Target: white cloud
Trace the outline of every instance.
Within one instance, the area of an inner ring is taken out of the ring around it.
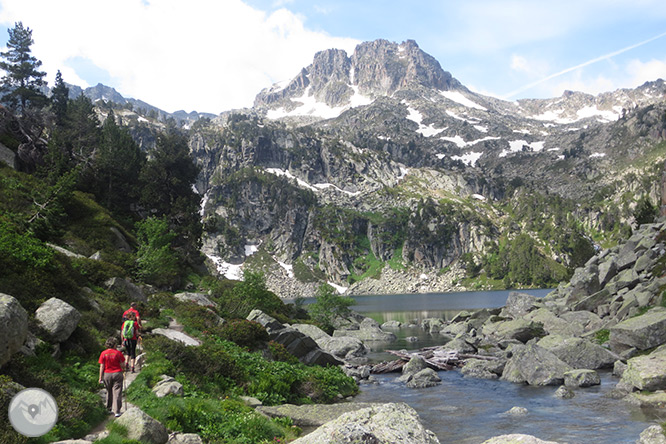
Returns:
[[[626,69],[631,78],[630,84],[635,87],[639,86],[645,82],[645,79],[655,80],[660,78],[662,79],[666,79],[666,59],[662,60],[657,60],[653,59],[647,62],[642,62],[639,60],[634,60],[630,61]]]
[[[530,60],[524,56],[512,53],[511,58],[510,68],[514,71],[525,74],[532,78],[544,77],[548,72],[550,68],[548,62],[531,58]]]
[[[86,86],[71,65],[71,59],[85,60],[107,73],[113,80],[113,85],[123,96],[138,98],[171,112],[181,109],[216,113],[233,108],[251,106],[257,92],[277,81],[291,78],[311,62],[315,52],[329,48],[341,48],[351,52],[358,42],[352,39],[334,37],[307,29],[301,17],[285,9],[280,9],[269,14],[252,8],[239,0],[191,0],[187,2],[176,0],[116,0],[112,3],[83,0],[0,0],[0,22],[10,27],[18,20],[33,30],[33,54],[42,61],[51,83],[57,69],[61,70],[65,81]]]

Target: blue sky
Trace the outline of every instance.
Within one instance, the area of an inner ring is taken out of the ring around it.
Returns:
[[[662,0],[560,0],[556,2],[537,0],[378,1],[372,0],[187,0],[116,0],[112,3],[95,0],[0,0],[0,33],[6,43],[7,29],[19,20],[33,30],[33,54],[42,61],[50,84],[60,68],[66,81],[88,87],[100,82],[115,88],[124,96],[141,99],[172,113],[178,109],[217,112],[252,105],[255,94],[272,83],[290,79],[311,62],[316,51],[336,47],[351,52],[359,42],[381,38],[397,42],[412,39],[464,85],[477,92],[507,99],[556,97],[567,89],[593,93],[635,87],[645,82],[666,77],[666,3]]]

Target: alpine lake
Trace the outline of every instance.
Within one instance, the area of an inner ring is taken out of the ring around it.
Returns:
[[[441,443],[479,444],[494,436],[518,433],[532,435],[542,440],[573,444],[608,443],[636,443],[641,432],[649,426],[666,421],[666,411],[662,419],[619,400],[607,396],[619,380],[608,371],[600,370],[601,386],[575,389],[575,398],[563,399],[554,396],[558,386],[536,387],[497,380],[463,378],[459,370],[437,372],[443,383],[433,388],[411,389],[396,381],[400,373],[374,375],[377,383],[360,385],[360,394],[355,397],[355,402],[405,402],[417,411],[425,427],[436,434]],[[366,343],[371,350],[368,356],[370,363],[394,360],[394,356],[383,350],[416,350],[424,347],[442,345],[438,334],[430,334],[419,327],[421,319],[439,317],[449,320],[462,310],[472,311],[477,309],[503,307],[510,291],[479,291],[473,292],[362,296],[352,296],[356,303],[351,308],[355,311],[372,318],[381,324],[391,320],[402,321],[403,327],[389,330],[397,334],[397,341],[389,343]],[[519,290],[540,297],[547,295],[550,289]],[[513,407],[522,407],[528,410],[526,414],[518,416],[506,413]]]

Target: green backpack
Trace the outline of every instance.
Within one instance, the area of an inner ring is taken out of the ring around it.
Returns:
[[[130,320],[128,320],[123,323],[122,331],[122,335],[123,339],[132,339],[134,336],[134,321]]]

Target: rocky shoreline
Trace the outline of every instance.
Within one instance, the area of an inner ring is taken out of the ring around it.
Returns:
[[[666,302],[662,294],[666,285],[663,258],[666,253],[664,223],[642,225],[624,245],[600,252],[575,272],[572,279],[541,299],[519,292],[512,292],[503,308],[461,313],[450,321],[426,318],[420,326],[443,340],[440,352],[449,358],[448,364],[458,367],[465,377],[500,379],[520,384],[561,386],[556,395],[566,399],[580,389],[600,384],[597,370],[611,368],[618,382],[612,393],[613,397],[648,410],[662,409],[666,402]],[[416,353],[407,354],[392,370],[401,372],[400,380],[407,387],[428,387],[439,383],[432,359]],[[305,331],[325,351],[346,362],[346,371],[360,381],[369,381],[377,367],[363,364],[363,346],[334,348],[327,341],[328,335]],[[339,324],[332,338],[355,337],[364,344],[374,340],[391,340],[382,327],[370,319],[359,317]],[[386,420],[380,415],[360,406],[356,413],[347,412],[342,420],[333,421],[322,427],[329,433],[354,435],[359,427],[368,430],[368,423],[375,413],[379,424]],[[550,443],[536,437],[521,435],[504,435],[487,440],[484,444],[515,443]],[[666,443],[666,437],[658,426],[650,426],[635,441],[641,444]],[[438,443],[427,433],[401,442],[416,443]],[[361,442],[393,442],[369,431],[374,440]],[[339,442],[330,440],[308,441],[306,436],[297,442]],[[280,415],[278,406],[271,414]],[[460,359],[473,354],[477,357]]]

